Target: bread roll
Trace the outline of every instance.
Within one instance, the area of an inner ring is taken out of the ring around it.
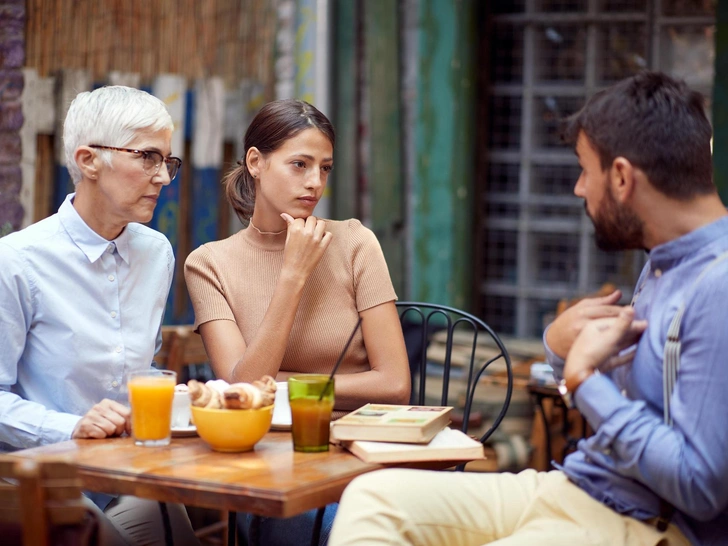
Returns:
[[[221,393],[207,385],[195,380],[189,380],[188,385],[191,405],[198,407],[202,407],[210,409],[222,409],[224,405]]]
[[[277,385],[275,379],[269,375],[265,375],[260,379],[253,382],[253,385],[257,386],[263,393],[267,392],[275,395],[277,389]]]

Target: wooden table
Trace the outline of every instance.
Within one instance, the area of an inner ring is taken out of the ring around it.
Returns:
[[[289,517],[338,501],[345,488],[356,476],[385,467],[377,464],[365,463],[344,449],[333,445],[327,453],[299,453],[293,451],[290,432],[269,432],[255,447],[254,451],[243,453],[221,453],[212,451],[200,438],[174,438],[168,447],[138,447],[129,437],[100,440],[73,440],[51,445],[14,452],[14,456],[68,461],[76,466],[84,489],[96,492],[130,495],[165,502],[183,503],[187,505],[276,517]],[[441,469],[451,467],[452,463],[439,462],[398,465],[416,468]]]
[[[564,403],[556,385],[546,385],[531,381],[528,385],[528,391],[533,400],[536,413],[540,414],[543,424],[546,460],[546,470],[553,470],[553,460],[561,464],[569,452],[575,450],[579,441],[589,435],[589,429],[585,418],[575,409],[568,409]],[[563,443],[561,449],[560,456],[555,457],[552,448],[551,416],[554,409],[558,409],[561,413],[560,439]],[[578,419],[578,427],[574,426],[573,419]],[[544,406],[548,400],[549,410]]]
[[[293,451],[290,432],[269,432],[255,447],[255,451],[244,453],[221,453],[213,451],[199,438],[174,438],[168,447],[138,447],[129,437],[100,440],[76,440],[15,452],[15,456],[66,460],[78,467],[84,489],[113,494],[126,494],[159,501],[174,502],[209,508],[248,512],[264,516],[288,517],[338,501],[345,487],[356,476],[383,467],[379,465],[365,463],[341,448],[332,446],[328,453],[299,453]]]

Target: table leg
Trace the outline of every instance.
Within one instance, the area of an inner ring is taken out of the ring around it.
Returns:
[[[159,505],[163,524],[164,529],[165,541],[165,546],[173,546],[173,538],[170,520],[168,511],[166,503],[162,502],[158,502]]]
[[[550,428],[543,404],[543,396],[536,394],[532,394],[535,400],[535,404],[542,418],[544,433],[546,457],[546,464],[547,470],[553,470],[550,432]]]
[[[581,425],[581,431],[577,432],[577,436],[570,436],[569,410],[565,407],[564,408],[563,432],[565,443],[562,452],[562,462],[570,452],[577,449],[578,443],[580,440],[587,437],[587,425],[586,418],[582,415],[580,415]]]
[[[228,511],[228,533],[227,542],[228,546],[236,546],[237,530],[237,514],[233,511]]]
[[[324,514],[326,509],[326,505],[317,510],[312,534],[311,542],[311,546],[318,546],[319,544]]]

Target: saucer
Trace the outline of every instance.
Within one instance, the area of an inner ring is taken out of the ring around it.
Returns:
[[[182,437],[191,437],[197,435],[197,430],[195,425],[190,425],[186,427],[175,427],[171,428],[171,432],[172,436],[177,438]]]

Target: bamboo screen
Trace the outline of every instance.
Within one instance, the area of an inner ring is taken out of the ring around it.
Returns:
[[[276,14],[274,0],[111,0],[100,2],[96,0],[27,0],[26,38],[27,42],[26,66],[36,69],[41,77],[62,69],[87,69],[95,80],[103,80],[110,71],[140,74],[143,84],[161,73],[179,74],[192,79],[210,76],[222,76],[228,85],[234,85],[244,78],[251,78],[269,86],[272,80]]]

